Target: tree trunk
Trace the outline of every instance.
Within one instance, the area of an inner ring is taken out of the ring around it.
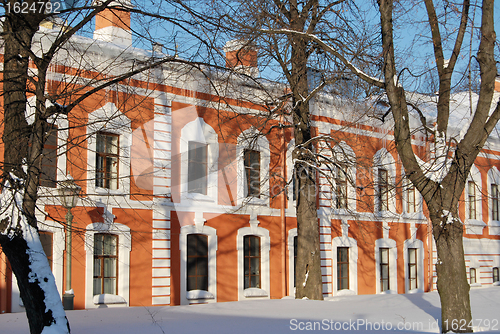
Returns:
[[[445,333],[449,331],[460,333],[472,332],[472,319],[469,294],[470,288],[466,275],[466,267],[464,259],[463,238],[463,225],[458,217],[457,210],[453,215],[455,218],[451,220],[446,217],[431,217],[433,228],[433,233],[436,244],[437,252],[438,256],[436,265],[437,279],[437,287],[441,302],[441,318],[442,332]]]
[[[40,261],[40,259],[34,259],[29,257],[30,250],[27,243],[22,234],[15,234],[12,238],[6,235],[0,234],[0,244],[10,263],[12,270],[16,277],[24,307],[25,307],[31,334],[37,334],[42,333],[44,327],[48,327],[56,322],[51,305],[47,305],[47,301],[52,300],[54,296],[46,296],[46,292],[41,287],[41,283],[55,285],[55,281],[53,276],[47,277],[41,277],[35,276],[31,268],[34,261]],[[66,333],[70,333],[69,324],[64,316],[67,329]],[[49,265],[45,259],[47,267]]]
[[[314,149],[310,139],[312,138],[309,109],[308,103],[304,103],[304,97],[309,96],[309,90],[307,78],[307,42],[301,37],[292,36],[292,53],[291,86],[293,98],[293,121],[295,128],[294,134],[296,148],[294,152],[295,164],[295,174],[297,178],[298,189],[296,213],[298,230],[297,245],[297,259],[295,272],[296,278],[296,298],[301,299],[305,297],[316,300],[323,300],[322,285],[320,238],[316,201],[317,189],[316,178],[315,159],[312,153]]]
[[[33,126],[28,124],[25,114],[27,100],[26,95],[28,84],[28,69],[32,39],[45,15],[38,13],[32,14],[24,14],[6,13],[4,24],[4,38],[5,42],[3,78],[4,118],[3,128],[4,158],[1,199],[0,245],[8,260],[16,277],[30,327],[30,333],[39,334],[49,326],[52,333],[69,333],[69,325],[65,315],[56,285],[37,233],[37,223],[35,215],[37,195],[41,168],[41,159],[45,137],[45,122],[38,109]],[[30,87],[36,86],[37,108],[44,108],[45,72],[39,70],[38,82]],[[10,1],[13,9],[14,1]]]

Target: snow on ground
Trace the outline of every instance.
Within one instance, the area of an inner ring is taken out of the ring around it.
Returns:
[[[208,333],[226,334],[247,333],[273,333],[273,334],[317,331],[351,333],[382,333],[386,332],[407,333],[439,333],[436,320],[440,315],[438,292],[431,293],[367,295],[333,297],[326,301],[296,300],[292,299],[243,301],[190,306],[113,308],[72,311],[67,312],[73,334],[127,334]],[[474,332],[493,333],[500,333],[500,287],[471,288],[471,299],[474,321]],[[29,333],[26,316],[22,313],[0,315],[0,333],[11,334]]]

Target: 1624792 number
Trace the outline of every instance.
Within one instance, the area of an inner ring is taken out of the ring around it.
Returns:
[[[12,2],[6,2],[5,7],[7,13],[22,14],[33,14],[37,13],[54,14],[60,13],[61,7],[61,3],[59,2],[51,3],[50,1],[42,2],[43,1],[29,3],[27,2],[17,2],[10,3]]]
[[[499,319],[493,319],[492,320],[486,319],[472,319],[469,323],[464,319],[454,319],[450,322],[447,320],[444,321],[445,327],[454,331],[461,331],[466,329],[469,327],[476,327],[489,330],[499,330]]]

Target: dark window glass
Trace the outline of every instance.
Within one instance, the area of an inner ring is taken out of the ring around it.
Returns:
[[[413,213],[416,211],[415,194],[415,188],[413,185],[409,185],[406,191],[407,213]]]
[[[470,268],[470,284],[475,284],[477,282],[476,275],[476,269],[474,268]]]
[[[208,291],[208,236],[200,234],[187,234],[187,291],[194,290],[204,290]]]
[[[118,272],[117,268],[118,262],[117,263],[118,238],[116,235],[106,234],[94,234],[94,270],[93,293],[94,295],[105,294],[117,294],[117,290]]]
[[[499,277],[499,269],[498,267],[494,267],[493,270],[493,282],[498,282],[500,280]]]
[[[245,149],[244,152],[244,162],[246,185],[246,197],[260,197],[260,152],[258,151]]]
[[[387,170],[383,169],[379,169],[378,172],[378,211],[388,211],[388,174]]]
[[[208,145],[202,143],[190,141],[188,144],[188,192],[191,193],[197,193],[207,195],[207,182],[208,168],[207,153]]]
[[[111,189],[113,190],[118,189],[118,172],[119,158],[118,154],[119,142],[119,136],[115,134],[100,132],[96,135],[96,187]]]
[[[408,274],[409,290],[416,289],[418,288],[417,283],[417,249],[415,248],[409,248],[408,251]]]
[[[349,289],[349,247],[338,247],[337,250],[337,290]]]
[[[389,248],[380,248],[379,250],[380,262],[380,275],[381,291],[386,291],[390,289],[389,280]]]
[[[261,288],[261,262],[260,241],[260,237],[256,236],[245,236],[244,239],[244,288]]]
[[[473,181],[469,181],[468,184],[468,195],[469,211],[468,218],[471,219],[476,219],[476,194],[475,185]]]
[[[337,168],[337,173],[335,183],[336,189],[335,193],[336,197],[336,208],[339,209],[347,209],[347,179],[346,175],[347,171],[347,167],[344,165],[342,165]]]
[[[56,188],[57,157],[57,127],[53,126],[48,130],[46,140],[43,148],[42,155],[42,166],[40,178],[40,185],[42,186]]]
[[[492,209],[491,207],[492,216],[492,220],[498,221],[499,220],[499,202],[498,189],[498,185],[494,184],[491,184],[491,201]]]

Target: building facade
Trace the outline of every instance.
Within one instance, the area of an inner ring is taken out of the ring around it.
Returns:
[[[107,307],[179,305],[257,299],[273,299],[294,296],[294,268],[297,229],[292,151],[294,147],[293,132],[285,117],[269,117],[266,106],[269,96],[283,96],[287,87],[268,83],[258,85],[247,77],[216,73],[206,73],[172,62],[138,75],[96,93],[73,109],[69,115],[51,119],[53,129],[45,146],[38,216],[42,241],[60,292],[66,291],[65,209],[58,198],[58,184],[71,176],[82,189],[77,205],[73,209],[71,278],[75,309]],[[315,135],[331,138],[316,145],[325,162],[317,178],[318,221],[320,232],[324,297],[348,294],[404,293],[435,290],[435,254],[425,207],[419,194],[404,178],[404,171],[395,149],[389,124],[382,123],[376,117],[384,107],[368,103],[350,103],[334,96],[320,95],[311,102],[311,123]],[[500,222],[498,186],[500,182],[500,141],[493,137],[477,159],[464,192],[460,212],[464,227],[464,241],[468,278],[473,287],[488,286],[499,282],[500,252]],[[153,52],[131,48],[130,16],[121,11],[119,20],[111,10],[106,10],[96,21],[95,39],[75,37],[70,47],[62,52],[49,72],[49,93],[60,97],[57,102],[64,105],[73,97],[62,97],[69,86],[76,92],[87,91],[103,73],[115,76],[137,59],[146,61],[163,56],[158,46]],[[3,254],[0,271],[0,312],[19,312],[23,309],[15,279]],[[257,75],[257,52],[239,41],[226,44],[227,64],[250,76]],[[415,137],[415,150],[423,161],[432,155],[428,139]],[[40,29],[40,47],[51,37],[51,26]]]

